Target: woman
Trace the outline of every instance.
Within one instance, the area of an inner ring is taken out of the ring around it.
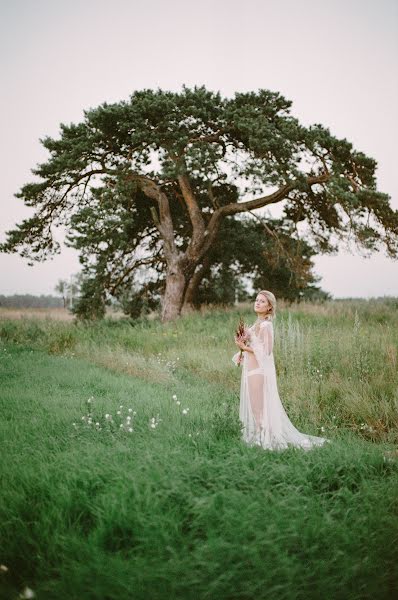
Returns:
[[[303,434],[294,427],[284,409],[279,396],[276,379],[276,374],[273,353],[274,337],[272,320],[275,315],[276,303],[275,297],[270,291],[262,290],[257,295],[255,302],[254,309],[257,315],[257,321],[249,328],[250,340],[250,347],[235,337],[235,342],[244,353],[241,379],[239,416],[244,428],[241,438],[250,445],[258,445],[266,449],[276,450],[288,448],[290,445],[308,450],[314,446],[319,446],[331,441],[326,438]],[[239,351],[232,359],[234,363],[238,365]]]

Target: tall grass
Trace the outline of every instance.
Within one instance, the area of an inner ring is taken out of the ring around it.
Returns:
[[[234,328],[240,313],[249,323],[254,316],[246,305],[232,311],[211,311],[186,316],[172,324],[163,325],[156,321],[107,320],[88,327],[72,323],[24,319],[0,321],[0,365],[2,418],[0,429],[2,448],[0,520],[1,558],[0,588],[4,598],[14,598],[28,585],[39,598],[75,599],[241,599],[358,599],[391,598],[397,590],[396,566],[398,462],[389,456],[397,441],[397,387],[396,354],[398,338],[397,308],[381,301],[378,306],[350,302],[316,309],[309,305],[281,309],[275,322],[275,354],[280,395],[294,424],[307,433],[325,433],[334,443],[305,453],[293,448],[277,454],[241,444],[238,414],[240,372],[232,363]],[[136,412],[131,432],[121,427],[130,408]],[[158,415],[162,421],[153,429],[151,424]]]

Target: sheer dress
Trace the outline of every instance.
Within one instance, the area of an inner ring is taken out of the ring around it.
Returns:
[[[291,446],[299,447],[307,450],[331,441],[326,438],[305,434],[297,430],[291,422],[280,400],[277,386],[275,365],[273,352],[274,342],[274,333],[272,320],[266,320],[261,323],[257,333],[254,325],[249,328],[250,338],[248,345],[252,348],[253,352],[244,352],[241,377],[239,417],[243,425],[242,440],[250,445],[257,445],[266,449],[277,450],[285,449]],[[233,356],[232,360],[236,365],[240,351]]]

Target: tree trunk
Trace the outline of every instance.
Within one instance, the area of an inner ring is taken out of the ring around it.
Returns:
[[[166,286],[164,296],[162,300],[162,308],[161,321],[162,323],[174,320],[180,316],[183,303],[185,288],[186,290],[186,279],[182,269],[179,263],[175,261],[171,266],[167,268],[166,281]]]
[[[198,267],[188,283],[184,298],[182,310],[183,313],[188,313],[194,311],[195,307],[194,303],[197,296],[198,289],[201,282],[206,273],[209,269],[210,265],[210,255],[208,254],[202,259],[202,264]]]
[[[183,302],[182,310],[182,314],[187,314],[192,312],[195,310],[194,299],[196,295],[197,286],[195,283],[195,276],[193,276],[189,282],[186,291]]]

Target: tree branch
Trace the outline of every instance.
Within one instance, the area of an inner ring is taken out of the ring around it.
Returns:
[[[234,203],[222,206],[213,213],[206,229],[205,234],[205,239],[200,252],[200,258],[207,252],[213,243],[218,232],[221,220],[226,216],[259,208],[271,204],[277,203],[286,198],[289,193],[296,187],[297,182],[292,182],[283,186],[273,193],[263,197],[241,203]],[[330,178],[330,174],[324,174],[307,178],[307,184],[310,186],[315,184],[327,182]]]
[[[151,258],[148,258],[137,260],[132,264],[114,284],[109,287],[109,291],[112,293],[120,286],[129,274],[139,266],[144,265],[150,265],[154,263],[154,257],[149,257]]]
[[[192,224],[193,230],[190,246],[195,247],[202,238],[205,230],[205,225],[202,213],[199,208],[198,204],[192,189],[189,179],[186,174],[180,174],[177,178],[188,210],[189,216]]]
[[[171,216],[169,203],[167,195],[163,192],[158,184],[149,178],[141,175],[130,173],[128,177],[138,182],[142,190],[146,196],[156,201],[159,207],[159,219],[154,208],[151,212],[156,226],[161,235],[164,242],[164,250],[167,259],[170,259],[177,251],[175,243],[174,225]]]

